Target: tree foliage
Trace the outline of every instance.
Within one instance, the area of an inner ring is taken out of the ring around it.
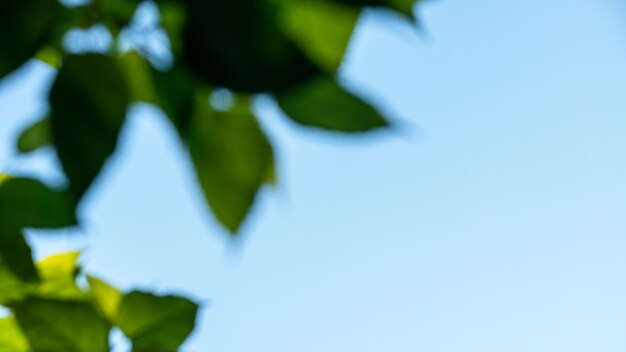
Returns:
[[[64,253],[35,263],[23,231],[30,229],[58,229],[81,225],[75,210],[115,151],[131,104],[146,102],[164,110],[189,154],[208,205],[217,220],[232,234],[236,234],[253,204],[260,188],[275,181],[273,148],[258,121],[252,103],[256,94],[271,94],[286,117],[303,126],[345,133],[361,133],[385,128],[390,124],[377,108],[342,86],[336,75],[361,12],[368,7],[385,8],[412,22],[414,0],[157,0],[159,20],[151,31],[162,34],[161,44],[169,48],[165,59],[140,40],[129,43],[128,38],[145,32],[134,16],[140,0],[93,0],[85,4],[72,6],[53,0],[1,1],[0,6],[0,80],[35,58],[59,69],[48,95],[49,114],[21,133],[16,147],[25,154],[49,144],[54,147],[68,181],[66,188],[52,188],[37,180],[6,175],[0,176],[0,304],[8,308],[12,314],[0,320],[0,351],[109,351],[109,330],[119,328],[133,343],[133,351],[176,351],[193,329],[198,305],[183,297],[154,295],[140,290],[123,294],[108,284],[81,271],[78,253]],[[75,48],[68,44],[69,32],[103,27],[113,43],[103,48]],[[221,105],[209,104],[209,96],[222,92],[233,99]]]

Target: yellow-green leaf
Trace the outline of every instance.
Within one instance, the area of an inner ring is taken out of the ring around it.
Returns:
[[[281,18],[284,31],[297,45],[305,53],[315,62],[328,72],[334,73],[340,65],[360,14],[360,8],[347,6],[334,2],[323,0],[300,0],[296,1],[286,1]]]
[[[0,318],[0,351],[7,352],[27,352],[31,351],[27,339],[19,326],[13,317]]]
[[[115,322],[117,318],[119,308],[122,298],[122,294],[116,289],[103,281],[91,276],[86,276],[90,287],[90,291],[96,302],[98,307],[107,319],[111,322]]]

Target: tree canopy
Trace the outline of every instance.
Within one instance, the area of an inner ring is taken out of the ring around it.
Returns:
[[[35,263],[23,232],[29,229],[59,229],[81,225],[75,210],[116,149],[131,104],[146,103],[160,108],[168,117],[190,155],[201,190],[214,217],[234,236],[250,211],[260,187],[276,182],[273,148],[250,105],[258,93],[271,95],[288,118],[300,125],[340,133],[361,133],[387,128],[390,123],[377,108],[340,84],[336,75],[361,12],[370,6],[396,12],[399,19],[413,21],[413,0],[237,0],[227,1],[183,0],[157,0],[159,15],[155,25],[146,27],[136,15],[137,7],[147,3],[133,0],[94,0],[76,5],[52,0],[30,0],[0,2],[0,80],[31,59],[39,60],[59,69],[48,95],[49,112],[20,135],[16,149],[25,154],[50,144],[55,149],[68,182],[64,188],[53,188],[37,180],[16,175],[0,176],[0,304],[10,309],[11,315],[0,320],[0,351],[109,351],[109,330],[119,328],[132,342],[134,351],[176,351],[193,329],[198,305],[185,297],[161,296],[141,291],[123,293],[100,280],[83,273],[78,263],[79,253],[63,253]],[[98,27],[112,40],[105,47],[72,46],[69,33],[84,33]],[[148,31],[159,34],[166,53],[156,50],[140,37]],[[223,95],[229,99],[211,99]]]

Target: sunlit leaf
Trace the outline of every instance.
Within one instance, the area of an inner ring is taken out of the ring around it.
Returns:
[[[124,296],[118,314],[117,324],[127,337],[133,341],[133,351],[138,352],[163,351],[176,351],[179,345],[181,345],[192,331],[194,327],[198,308],[196,304],[182,297],[168,296],[158,296],[148,293],[135,291]]]
[[[13,317],[8,317],[6,318],[0,318],[0,351],[7,352],[30,352],[31,350],[27,340],[21,329]]]
[[[50,29],[59,6],[58,1],[44,0],[14,1],[5,0],[0,2],[0,77],[6,75],[19,67],[26,61],[35,55],[40,48],[44,45],[50,33]]]
[[[91,276],[87,276],[87,278],[90,288],[91,293],[96,301],[98,307],[106,318],[112,322],[116,321],[120,304],[122,299],[122,295],[119,291],[103,281]]]
[[[282,21],[285,32],[309,57],[330,73],[335,72],[340,65],[356,24],[359,17],[360,9],[322,0],[299,0],[286,2],[285,8],[282,12]]]
[[[36,298],[32,298],[11,306],[13,311],[33,350],[40,351],[104,352],[108,351],[108,337],[110,326],[89,303]]]
[[[78,252],[69,252],[48,257],[36,264],[41,282],[37,292],[39,296],[50,298],[60,298],[87,299],[88,295],[77,286],[75,280],[79,270],[77,263],[80,253]]]
[[[388,126],[387,122],[375,108],[339,85],[331,77],[322,77],[309,84],[284,94],[278,95],[277,100],[282,110],[294,121],[302,125],[340,132],[364,132]]]
[[[115,59],[97,54],[69,56],[65,59],[50,94],[52,137],[64,170],[70,181],[70,189],[77,200],[81,198],[98,175],[106,161],[116,148],[119,133],[125,120],[127,108],[130,101],[130,95],[124,75]]]
[[[203,94],[198,98],[197,107],[189,132],[189,150],[203,191],[207,200],[218,220],[232,232],[236,232],[252,205],[259,189],[270,175],[269,171],[273,164],[272,149],[269,142],[249,108],[247,104],[239,102],[231,110],[224,112],[212,110]]]
[[[20,135],[17,142],[18,151],[22,153],[29,153],[50,144],[51,142],[50,119],[45,118],[36,122],[24,130]]]

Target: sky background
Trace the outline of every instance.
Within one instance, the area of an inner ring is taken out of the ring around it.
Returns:
[[[137,288],[187,294],[204,303],[197,331],[185,346],[185,351],[264,352],[374,351],[483,352],[626,351],[626,21],[626,7],[621,0],[439,0],[418,7],[424,30],[417,36],[409,26],[373,10],[364,15],[341,74],[345,82],[374,100],[399,123],[400,130],[363,137],[348,137],[299,128],[286,120],[266,97],[256,104],[278,153],[280,186],[263,191],[239,242],[232,242],[208,214],[184,152],[162,114],[147,106],[133,109],[119,151],[80,209],[83,229],[56,236],[33,232],[29,237],[38,257],[74,248],[85,250],[82,262],[86,269],[125,289]],[[54,73],[42,64],[32,63],[0,83],[0,171],[23,175],[37,175],[53,185],[63,181],[50,149],[28,157],[18,157],[13,146],[18,131],[46,110],[44,95]]]

